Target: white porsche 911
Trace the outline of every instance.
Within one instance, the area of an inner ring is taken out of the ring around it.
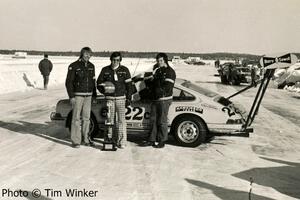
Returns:
[[[216,93],[184,79],[176,79],[175,85],[173,91],[173,101],[170,107],[168,117],[168,122],[171,135],[172,133],[180,145],[188,147],[195,147],[199,145],[213,132],[223,132],[233,134],[241,134],[247,136],[252,132],[252,128],[244,128],[246,118],[244,109],[236,105],[227,99]],[[150,115],[151,101],[147,99],[147,95],[141,95],[144,91],[140,91],[133,95],[132,105],[128,107],[126,112],[127,128],[130,133],[143,132],[149,132],[151,125]],[[91,120],[90,133],[92,138],[97,136],[99,132],[105,128],[105,121],[108,109],[104,95],[100,95],[92,102]],[[63,99],[58,102],[56,106],[56,112],[51,113],[51,121],[62,122],[66,128],[71,128],[72,108],[69,99]]]

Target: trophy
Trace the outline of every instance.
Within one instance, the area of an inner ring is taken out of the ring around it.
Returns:
[[[115,87],[113,83],[109,82],[104,82],[104,83],[99,85],[100,88],[101,86],[101,90],[105,97],[107,108],[107,112],[105,122],[106,129],[103,143],[103,147],[102,150],[105,151],[115,151],[117,150],[116,146],[116,142],[114,140],[113,136],[114,116],[114,100],[106,98],[108,96],[113,93],[114,93],[115,89]]]

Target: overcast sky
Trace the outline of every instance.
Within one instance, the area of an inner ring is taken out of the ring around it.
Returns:
[[[64,51],[68,50],[77,51],[84,46],[90,46],[94,51],[111,50],[146,51],[191,52],[207,53],[214,52],[229,52],[262,54],[276,52],[300,52],[300,0],[112,0],[0,0],[0,49],[12,49]]]

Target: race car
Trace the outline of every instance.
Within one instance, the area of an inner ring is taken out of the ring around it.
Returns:
[[[212,132],[219,132],[231,134],[243,134],[248,137],[253,128],[244,128],[246,117],[246,113],[242,106],[236,104],[216,93],[200,86],[192,82],[182,79],[176,79],[173,91],[173,101],[169,109],[168,120],[169,131],[175,138],[181,146],[191,147],[195,147],[203,143]],[[149,132],[151,127],[150,113],[151,101],[147,96],[147,88],[141,86],[143,84],[136,83],[137,86],[144,89],[138,90],[133,96],[133,100],[131,106],[127,107],[126,115],[127,127],[129,133]],[[92,102],[90,125],[90,134],[92,138],[97,137],[98,133],[105,130],[105,122],[108,110],[104,95],[99,95]],[[61,122],[67,128],[71,128],[72,108],[68,98],[58,101],[56,107],[56,111],[52,113],[50,117],[52,121]]]
[[[223,64],[217,69],[221,79],[221,83],[226,84],[236,85],[240,85],[240,83],[246,83],[251,82],[251,74],[250,67],[243,67],[242,65],[229,62]]]

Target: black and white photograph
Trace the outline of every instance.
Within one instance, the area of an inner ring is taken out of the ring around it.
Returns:
[[[300,0],[114,0],[0,0],[0,199],[7,200],[293,200],[300,199]]]

